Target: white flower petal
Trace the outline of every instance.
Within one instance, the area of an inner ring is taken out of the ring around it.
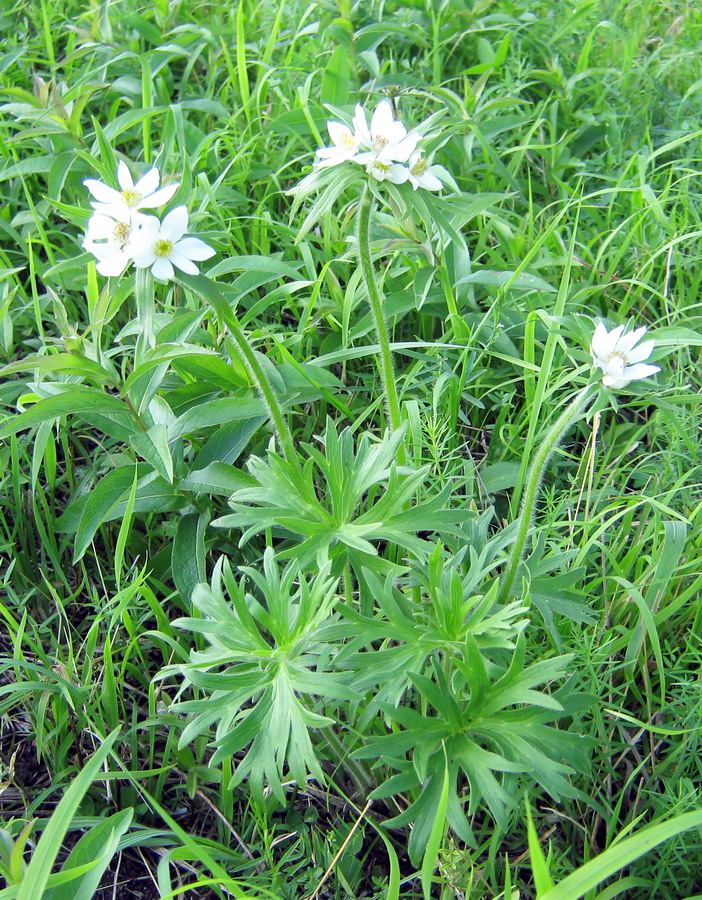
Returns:
[[[142,208],[146,208],[153,209],[165,205],[174,195],[177,191],[180,185],[179,183],[174,183],[154,192],[144,196],[139,205]]]
[[[86,179],[83,183],[93,197],[101,203],[108,204],[122,204],[121,194],[113,188],[109,187],[102,182],[94,179]]]
[[[391,159],[397,162],[407,162],[416,148],[417,143],[419,139],[419,135],[414,134],[406,137],[398,142],[387,144],[379,156]]]
[[[601,359],[608,359],[615,352],[619,339],[623,333],[625,326],[621,325],[614,328],[611,332],[607,333],[600,346],[598,353]]]
[[[134,190],[140,194],[144,198],[157,190],[160,180],[159,172],[157,168],[152,168],[141,177],[134,187]]]
[[[372,134],[384,133],[389,128],[391,128],[395,120],[392,106],[389,100],[383,99],[377,105],[372,116],[370,126],[370,130]]]
[[[409,170],[406,166],[395,163],[391,165],[390,170],[385,176],[388,181],[395,184],[403,184],[409,177]]]
[[[626,360],[621,356],[615,354],[608,360],[604,364],[600,364],[600,366],[606,374],[619,379],[623,374],[626,366]]]
[[[205,260],[215,255],[216,251],[199,238],[189,237],[179,241],[174,245],[173,252],[183,255],[188,258],[194,260]]]
[[[138,248],[134,246],[130,247],[131,256],[136,268],[146,268],[152,266],[158,258],[154,252],[153,245],[149,244],[148,246]]]
[[[134,223],[137,228],[140,235],[140,239],[144,239],[148,234],[148,239],[157,239],[161,228],[161,223],[158,217],[151,215],[137,213],[134,217]]]
[[[637,380],[649,377],[655,374],[661,370],[659,366],[643,363],[639,363],[634,365],[629,366],[624,369],[623,376],[630,380]]]
[[[115,246],[104,242],[100,243],[95,242],[86,237],[82,244],[83,249],[92,254],[99,260],[102,261],[108,259],[115,253]]]
[[[168,259],[173,265],[187,274],[195,275],[199,273],[199,267],[186,256],[179,253],[175,247]]]
[[[632,364],[640,363],[649,358],[649,357],[653,351],[655,344],[655,340],[648,340],[635,347],[626,354],[629,363]]]
[[[591,341],[591,348],[590,348],[593,358],[598,359],[606,358],[604,352],[607,346],[608,331],[602,322],[598,322]]]
[[[617,349],[622,353],[628,356],[629,352],[639,341],[645,334],[647,330],[646,326],[641,326],[641,327],[621,336],[617,343]]]
[[[334,155],[328,158],[313,162],[312,165],[317,168],[327,168],[341,164],[346,161],[346,158],[342,157],[335,153]]]
[[[629,380],[628,379],[605,374],[602,379],[602,383],[607,387],[618,388],[622,388],[629,384]]]
[[[443,188],[443,184],[437,176],[432,172],[431,168],[426,171],[417,179],[421,187],[430,191],[438,191]]]
[[[130,191],[134,189],[134,183],[130,172],[125,162],[121,160],[119,163],[117,173],[117,179],[119,184],[123,191]]]
[[[380,137],[386,139],[388,143],[393,144],[399,143],[406,136],[407,132],[405,126],[399,121],[394,119],[392,106],[389,100],[382,100],[377,106],[373,114],[370,127],[371,139],[373,141]]]
[[[90,203],[96,213],[108,216],[115,220],[122,221],[127,221],[133,212],[124,202],[118,193],[118,199],[110,203],[93,201]]]
[[[595,328],[590,347],[594,365],[603,371],[602,383],[607,387],[618,389],[626,386],[632,381],[646,378],[660,371],[660,367],[642,362],[651,355],[655,345],[653,340],[646,341],[636,346],[648,329],[643,326],[624,334],[625,325],[618,326],[608,333],[604,324],[600,322]]]
[[[366,146],[370,146],[370,135],[365,110],[361,104],[356,104],[352,125],[360,143]]]
[[[93,240],[105,240],[113,237],[115,226],[119,220],[113,218],[96,212],[89,220],[86,231],[86,238]]]
[[[163,280],[168,280],[173,278],[174,274],[173,266],[169,259],[164,257],[159,257],[154,261],[152,268],[152,273],[154,277]]]
[[[97,271],[102,275],[106,277],[115,276],[120,276],[130,261],[130,256],[124,252],[120,252],[111,256],[108,258],[99,262],[96,267]]]
[[[354,140],[354,136],[350,129],[344,124],[334,121],[327,121],[327,128],[333,143],[338,146],[343,145]]]
[[[162,238],[174,242],[180,240],[187,230],[188,226],[188,212],[186,206],[178,206],[166,215],[161,225],[160,234]]]

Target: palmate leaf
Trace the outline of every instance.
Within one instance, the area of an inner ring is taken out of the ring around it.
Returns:
[[[525,666],[525,640],[520,635],[509,668],[495,675],[495,663],[488,664],[471,635],[467,635],[461,655],[432,656],[432,668],[406,673],[422,703],[420,709],[377,700],[380,711],[394,724],[392,733],[371,737],[366,745],[353,753],[358,758],[374,759],[402,775],[393,775],[370,796],[387,797],[400,790],[414,799],[409,808],[391,823],[399,826],[414,822],[409,851],[414,863],[420,859],[426,838],[433,827],[437,792],[444,779],[447,759],[450,789],[446,816],[459,835],[471,834],[466,816],[485,804],[499,826],[504,827],[518,796],[510,780],[517,777],[530,778],[555,797],[577,795],[567,779],[574,758],[580,768],[584,762],[578,737],[547,724],[566,712],[557,698],[534,688],[562,676],[571,657],[565,656]],[[347,658],[346,666],[355,662]]]
[[[482,595],[474,593],[475,578],[472,568],[474,564],[484,571],[485,561],[465,553],[449,559],[447,550],[438,542],[429,558],[429,564],[410,563],[406,577],[407,585],[421,584],[421,591],[402,589],[394,572],[381,579],[368,569],[363,569],[363,578],[374,600],[375,611],[367,614],[348,604],[338,606],[338,610],[352,626],[352,636],[341,650],[337,660],[356,672],[354,684],[358,689],[378,688],[375,699],[397,705],[411,685],[413,674],[423,675],[437,658],[451,657],[456,665],[461,665],[467,652],[465,641],[470,637],[481,661],[483,652],[514,649],[526,623],[526,608],[518,601],[500,606],[496,604],[497,581]],[[475,703],[480,679],[477,671],[470,677]],[[447,687],[442,693],[450,697],[454,692]],[[487,672],[482,677],[487,685]]]
[[[388,571],[392,564],[377,557],[380,542],[402,548],[423,560],[433,547],[416,533],[428,527],[464,537],[463,526],[478,516],[471,510],[448,507],[450,493],[448,489],[428,499],[414,502],[424,485],[426,470],[396,469],[395,462],[403,431],[388,434],[378,441],[365,434],[356,442],[351,428],[338,433],[333,422],[329,419],[323,438],[323,451],[312,445],[303,445],[309,457],[301,474],[272,451],[266,460],[252,458],[247,467],[256,484],[234,492],[230,501],[234,513],[215,519],[214,525],[242,530],[241,545],[254,536],[274,527],[296,539],[289,547],[279,549],[279,558],[295,558],[303,569],[313,568],[320,559],[332,558],[337,573],[348,561],[360,579],[364,567],[377,572]]]
[[[336,601],[336,580],[329,576],[330,565],[323,566],[313,579],[302,578],[294,561],[281,570],[270,547],[264,555],[263,572],[243,567],[241,577],[236,578],[223,558],[217,563],[211,585],[198,585],[192,595],[193,604],[201,616],[175,620],[174,625],[204,635],[209,646],[201,651],[191,651],[190,662],[164,669],[159,677],[177,676],[206,695],[173,703],[173,711],[195,715],[181,735],[181,746],[215,726],[213,765],[237,753],[237,760],[230,788],[246,780],[255,796],[262,798],[265,784],[280,798],[284,797],[283,780],[291,779],[302,785],[309,776],[322,780],[323,774],[308,731],[334,723],[315,709],[319,698],[357,702],[362,696],[346,684],[344,671],[326,669],[334,655],[334,646],[324,634]]]

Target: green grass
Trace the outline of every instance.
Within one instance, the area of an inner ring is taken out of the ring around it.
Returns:
[[[514,898],[564,898],[598,863],[603,881],[587,883],[585,897],[692,898],[701,893],[699,701],[702,444],[699,436],[702,117],[699,112],[701,11],[683,0],[589,0],[566,10],[555,1],[205,4],[20,0],[1,11],[0,94],[0,620],[0,826],[0,874],[16,839],[14,866],[0,897],[25,896],[21,830],[36,818],[24,859],[55,900],[79,895],[66,871],[92,862],[105,881],[76,870],[84,896],[108,897],[114,878],[145,877],[158,897]],[[388,436],[377,336],[358,259],[356,214],[362,186],[350,176],[333,198],[292,196],[326,138],[327,104],[347,113],[389,95],[411,126],[440,111],[434,155],[459,186],[424,205],[409,187],[379,186],[369,237],[390,336],[404,437]],[[200,267],[211,279],[183,277],[155,289],[156,350],[137,342],[142,314],[132,272],[106,280],[80,246],[91,211],[85,178],[113,181],[119,158],[137,175],[156,165],[190,212],[190,229],[218,252]],[[599,319],[648,325],[662,374],[602,399],[568,431],[546,467],[523,564],[508,598],[497,597],[531,463],[551,424],[590,376],[589,341]],[[33,852],[34,833],[57,850],[43,862]],[[272,399],[256,391],[262,376],[271,381]],[[276,401],[284,418],[268,423]]]

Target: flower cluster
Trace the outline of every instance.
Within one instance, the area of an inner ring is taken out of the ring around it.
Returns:
[[[649,340],[639,343],[646,332],[646,327],[642,326],[626,333],[624,325],[619,325],[609,332],[601,321],[596,327],[590,346],[593,365],[604,373],[602,380],[604,386],[618,389],[626,387],[631,381],[646,378],[660,371],[660,367],[644,363],[650,356],[654,348],[654,340]]]
[[[173,197],[179,186],[178,182],[159,189],[160,177],[157,168],[152,168],[135,184],[125,163],[121,161],[118,166],[117,179],[121,191],[93,178],[83,182],[94,199],[92,203],[95,212],[89,221],[83,247],[98,259],[97,271],[104,276],[118,276],[132,263],[138,268],[150,268],[155,278],[167,280],[173,277],[175,267],[188,274],[197,274],[199,270],[194,262],[208,259],[216,252],[199,238],[184,237],[188,229],[188,212],[185,206],[178,206],[166,215],[162,222],[157,216],[141,213],[142,209],[155,209],[164,205]]]
[[[318,159],[314,164],[318,169],[352,162],[366,167],[366,172],[378,181],[389,181],[395,184],[410,183],[416,191],[420,187],[430,191],[439,191],[443,186],[439,176],[442,170],[440,166],[430,165],[423,152],[417,148],[421,135],[417,132],[409,133],[401,121],[395,119],[392,107],[388,100],[381,100],[373,113],[369,127],[365,110],[360,104],[356,106],[351,128],[337,121],[330,121],[326,124],[333,145],[315,151]]]

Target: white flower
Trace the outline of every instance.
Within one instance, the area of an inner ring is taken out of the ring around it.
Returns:
[[[609,332],[602,323],[598,323],[593,336],[590,348],[594,366],[598,367],[605,373],[601,381],[606,387],[623,388],[632,381],[648,377],[660,371],[660,367],[642,362],[649,358],[654,348],[654,340],[649,340],[639,344],[647,329],[643,326],[625,334],[625,325],[618,326]]]
[[[398,163],[387,162],[380,159],[375,159],[370,162],[366,168],[366,172],[379,182],[387,180],[395,184],[401,184],[407,181],[409,175],[409,171],[407,167]]]
[[[423,154],[420,152],[414,152],[409,159],[409,167],[408,178],[414,189],[423,188],[430,191],[438,191],[442,189],[443,185],[437,174],[440,170],[440,166],[430,166]]]
[[[132,237],[132,256],[134,264],[137,268],[150,267],[154,277],[164,280],[173,278],[174,266],[188,274],[198,274],[199,270],[192,260],[205,260],[214,255],[215,251],[200,239],[192,237],[183,238],[188,226],[188,212],[185,206],[179,206],[167,214],[161,223],[158,218],[151,216],[142,216],[139,225],[138,233]]]
[[[353,121],[356,135],[359,137],[360,143],[368,151],[356,155],[353,160],[364,165],[370,163],[377,159],[386,162],[406,163],[417,146],[419,134],[408,134],[404,124],[394,118],[391,103],[387,100],[383,100],[376,106],[369,129],[363,106],[357,105]]]
[[[119,276],[132,260],[131,240],[139,225],[139,221],[145,217],[133,211],[128,211],[123,215],[116,217],[97,211],[89,220],[85,238],[82,247],[92,253],[98,260],[97,271],[104,276]]]
[[[152,167],[135,185],[126,163],[120,161],[117,174],[117,178],[121,191],[114,189],[95,179],[87,179],[83,183],[97,202],[93,202],[92,206],[98,211],[110,215],[114,218],[123,218],[131,211],[139,209],[155,209],[167,203],[173,196],[179,187],[179,182],[159,189],[160,175],[158,169]]]
[[[322,168],[337,165],[352,160],[360,146],[361,140],[357,131],[352,131],[347,126],[335,121],[328,121],[327,126],[333,145],[332,147],[327,147],[316,150],[316,155],[320,158],[312,165]]]

